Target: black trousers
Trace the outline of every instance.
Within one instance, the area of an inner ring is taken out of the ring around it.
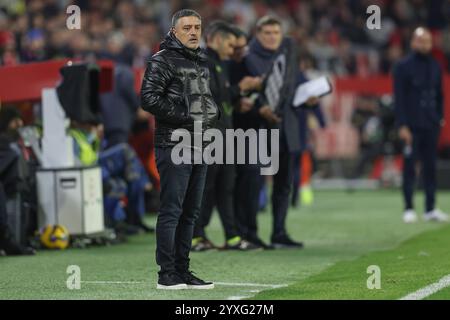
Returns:
[[[208,167],[205,189],[200,215],[196,222],[194,232],[194,237],[201,237],[206,238],[205,227],[209,224],[212,214],[214,206],[217,206],[219,214],[225,233],[226,240],[230,239],[238,235],[235,219],[234,208],[235,167],[236,166],[232,164],[211,164]]]
[[[293,154],[286,150],[280,150],[279,157],[279,170],[273,177],[272,206],[273,221],[272,236],[272,240],[287,234],[285,224],[289,206],[289,196],[293,180],[294,158]]]
[[[171,155],[172,148],[165,148],[155,147],[155,153],[157,166],[160,177],[161,185],[160,201],[161,201],[156,227],[156,260],[160,268],[159,274],[176,271],[187,271],[189,268],[189,254],[191,246],[195,222],[200,212],[207,170],[207,164],[181,164],[177,165],[172,162]]]
[[[416,178],[416,164],[418,160],[421,162],[421,169],[426,200],[425,205],[426,211],[432,211],[435,207],[436,177],[436,171],[437,149],[439,134],[439,129],[412,129],[413,139],[413,143],[412,148],[405,147],[404,152],[403,183],[403,193],[405,204],[405,209],[413,209],[413,197]]]
[[[245,239],[251,240],[257,238],[257,215],[259,207],[259,197],[264,178],[260,173],[261,165],[237,165],[237,174],[235,192],[235,212],[238,223],[238,230]],[[289,196],[293,180],[294,160],[294,155],[287,150],[286,143],[281,139],[279,158],[279,171],[273,176],[272,207],[273,223],[271,240],[286,235],[286,220],[289,204]]]
[[[5,194],[2,182],[0,180],[0,230],[1,228],[1,227],[5,227],[7,223],[7,219],[6,202],[6,194]]]
[[[239,234],[245,239],[250,241],[257,238],[257,216],[259,208],[259,197],[263,181],[263,178],[260,174],[260,166],[256,165],[243,164],[241,165],[236,165],[236,183],[234,192],[235,196],[235,204],[234,202],[236,223]]]
[[[298,203],[299,192],[300,190],[300,185],[302,177],[301,176],[301,163],[302,156],[304,152],[300,152],[300,153],[293,154],[293,167],[292,176],[293,174],[292,182],[292,186],[291,203],[295,205],[296,204]]]

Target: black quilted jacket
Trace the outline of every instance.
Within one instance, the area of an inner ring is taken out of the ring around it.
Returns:
[[[161,44],[161,50],[151,57],[148,63],[141,88],[141,105],[143,109],[153,114],[156,120],[155,145],[160,147],[173,146],[178,142],[171,140],[171,135],[174,130],[180,128],[186,129],[192,134],[194,130],[194,121],[202,121],[202,132],[215,126],[215,123],[219,116],[219,111],[212,97],[209,85],[209,73],[206,63],[206,56],[202,53],[201,49],[191,50],[185,47],[173,34],[169,33]]]

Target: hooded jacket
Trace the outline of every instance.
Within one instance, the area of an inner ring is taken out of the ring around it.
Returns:
[[[209,85],[210,77],[206,57],[200,49],[192,50],[184,46],[172,33],[168,33],[161,45],[161,50],[151,57],[147,65],[141,89],[141,105],[144,110],[154,114],[156,121],[155,145],[159,147],[175,146],[179,141],[171,141],[171,135],[175,129],[187,129],[193,136],[194,130],[194,121],[202,121],[202,133],[206,130],[215,126],[215,123],[219,116],[219,111],[213,99]]]

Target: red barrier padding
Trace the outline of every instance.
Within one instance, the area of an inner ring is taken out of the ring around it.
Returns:
[[[31,63],[12,66],[0,67],[0,101],[3,103],[14,103],[28,101],[39,101],[41,98],[41,92],[43,88],[51,88],[56,87],[61,80],[60,68],[68,63],[71,59],[63,59],[59,60],[53,60],[42,62]],[[100,76],[100,92],[104,92],[111,91],[113,87],[113,73],[114,63],[109,60],[102,60],[95,62],[101,67]]]

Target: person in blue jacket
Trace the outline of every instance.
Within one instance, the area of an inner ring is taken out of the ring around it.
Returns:
[[[308,116],[311,114],[316,118],[321,128],[324,128],[326,125],[325,118],[319,104],[317,104],[307,108],[301,107],[297,109],[298,120],[300,131],[300,151],[294,154],[294,158],[293,181],[293,186],[291,202],[294,207],[296,207],[298,203],[298,197],[300,189],[299,187],[301,179],[300,173],[301,173],[300,161],[302,154],[310,149],[308,142]],[[296,87],[308,81],[309,81],[304,72],[300,70],[298,74],[296,83]],[[301,65],[302,64],[306,63],[307,58],[303,57]]]
[[[404,143],[403,193],[405,204],[403,219],[405,223],[417,222],[417,216],[413,204],[413,195],[416,173],[416,161],[420,159],[422,166],[422,171],[426,200],[424,220],[447,221],[448,215],[435,208],[436,176],[436,157],[440,128],[444,124],[443,111],[442,72],[437,62],[430,54],[432,47],[432,37],[430,31],[420,26],[414,31],[411,43],[412,52],[403,59],[398,62],[394,68],[394,88],[396,121],[398,126],[399,137]]]

